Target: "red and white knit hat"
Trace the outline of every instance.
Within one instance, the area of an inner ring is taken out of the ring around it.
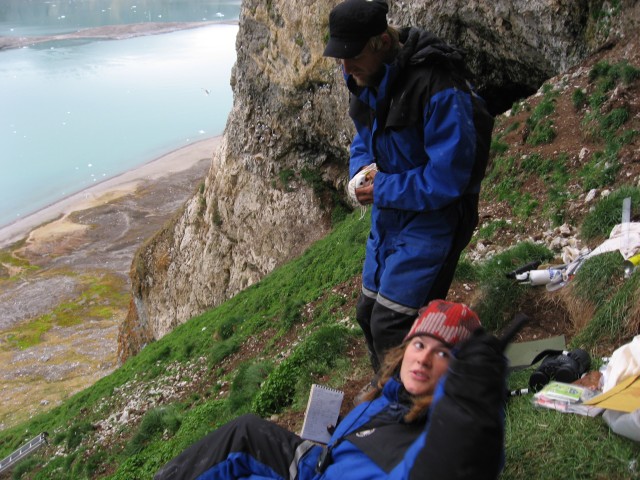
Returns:
[[[404,340],[408,340],[413,337],[421,335],[428,335],[441,341],[451,348],[457,344],[466,340],[471,336],[472,332],[481,326],[478,316],[466,304],[449,302],[442,300],[434,300],[424,307],[418,312],[418,316],[409,332]]]

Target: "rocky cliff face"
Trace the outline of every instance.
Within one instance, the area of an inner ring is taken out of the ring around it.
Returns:
[[[129,314],[119,331],[119,356],[122,361],[190,318],[226,300],[252,284],[326,234],[334,217],[347,209],[344,190],[347,180],[348,148],[353,131],[347,115],[347,95],[340,72],[332,60],[321,58],[327,31],[328,13],[337,0],[247,0],[243,1],[237,44],[237,62],[231,79],[235,102],[228,120],[222,148],[214,154],[209,172],[200,190],[169,223],[139,250],[131,268],[133,291]],[[596,0],[423,1],[391,2],[390,21],[396,25],[421,25],[467,51],[468,61],[477,78],[477,85],[495,112],[504,111],[517,99],[535,92],[544,80],[568,68],[608,41],[624,36],[626,16],[619,11],[638,8],[634,1],[608,3]]]

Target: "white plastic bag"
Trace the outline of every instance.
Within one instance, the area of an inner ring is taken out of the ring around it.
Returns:
[[[357,204],[359,203],[356,196],[355,191],[357,188],[361,188],[372,184],[374,175],[372,175],[372,172],[377,172],[377,166],[374,162],[359,171],[350,181],[348,185],[348,193],[350,198]]]
[[[614,433],[621,435],[635,441],[640,442],[640,409],[637,409],[630,413],[620,412],[612,410],[606,410],[603,414],[603,418]]]

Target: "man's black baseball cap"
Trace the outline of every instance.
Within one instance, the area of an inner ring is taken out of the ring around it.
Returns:
[[[388,4],[382,0],[346,0],[330,10],[329,25],[330,37],[323,54],[324,56],[344,59],[354,57],[361,53],[369,39],[382,33],[387,30],[387,22],[386,15],[388,11]]]

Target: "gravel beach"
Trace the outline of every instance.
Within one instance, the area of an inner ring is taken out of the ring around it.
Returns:
[[[35,241],[45,235],[52,235],[69,227],[66,219],[71,213],[93,208],[113,201],[136,190],[141,185],[156,184],[154,189],[161,191],[163,186],[167,187],[172,183],[182,183],[182,176],[189,178],[194,174],[199,177],[203,166],[199,164],[204,160],[210,160],[213,152],[220,144],[222,137],[214,137],[197,142],[173,151],[141,166],[99,183],[61,200],[13,223],[0,229],[0,249],[25,237]],[[49,225],[43,225],[62,216],[61,219]],[[158,195],[159,193],[148,192],[152,195]]]
[[[130,290],[129,271],[135,250],[174,215],[205,179],[214,151],[221,145],[222,136],[200,141],[174,151],[144,165],[86,189],[0,230],[0,248],[27,262],[28,269],[0,261],[0,390],[3,400],[0,410],[0,429],[8,426],[58,404],[62,399],[90,385],[116,368],[117,332],[119,323],[125,318],[128,302],[101,298],[82,300],[91,284],[115,281],[122,297],[127,298]],[[106,302],[114,313],[108,318],[81,318],[76,325],[66,326],[52,321],[52,326],[37,343],[26,348],[16,347],[14,339],[30,329],[29,324],[35,318],[47,314],[65,302],[76,303]]]

